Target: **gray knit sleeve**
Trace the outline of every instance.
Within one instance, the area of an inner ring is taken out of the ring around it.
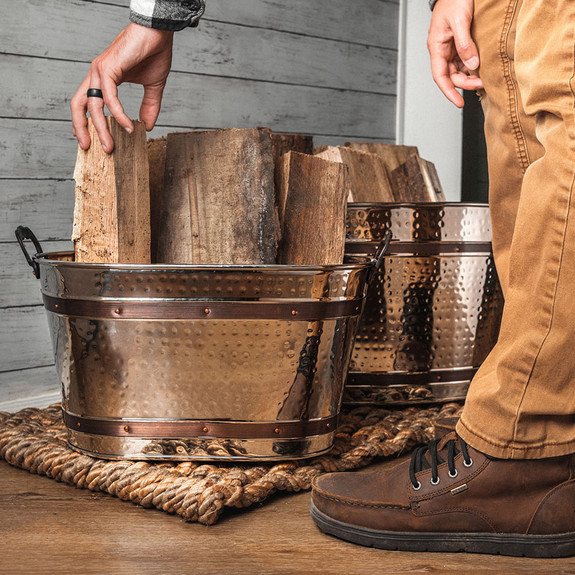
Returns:
[[[174,31],[181,30],[189,26],[197,26],[200,19],[204,12],[205,6],[205,0],[131,0],[130,7],[130,20],[138,24],[155,29]]]

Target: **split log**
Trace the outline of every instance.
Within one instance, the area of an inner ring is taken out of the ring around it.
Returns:
[[[348,166],[349,172],[349,187],[348,202],[391,202],[395,200],[387,168],[384,159],[378,155],[344,147],[325,146],[315,150],[315,156],[328,160],[341,162]]]
[[[148,140],[149,179],[150,193],[150,209],[151,231],[151,255],[153,263],[157,262],[157,251],[159,232],[159,226],[161,215],[161,209],[163,192],[167,139],[165,135],[162,137]]]
[[[273,162],[271,134],[267,128],[254,128],[190,132],[169,134],[167,140],[165,176],[157,259],[163,263],[224,265],[233,264],[257,265],[275,263],[277,248],[277,233],[274,215]]]
[[[102,150],[92,120],[87,121],[92,145],[85,151],[79,149],[74,175],[76,184],[73,235],[76,261],[95,263],[150,263],[150,204],[148,159],[146,145],[146,131],[142,122],[134,122],[135,130],[129,135],[112,117],[107,117],[108,127],[115,143],[114,153],[108,155]]]
[[[278,254],[278,263],[293,265],[327,265],[342,264],[345,247],[346,192],[349,188],[347,167],[343,164],[324,160],[315,156],[306,155],[295,152],[290,152],[283,156],[281,167],[282,194],[286,199],[281,238]]]
[[[405,162],[392,172],[392,183],[395,195],[398,201],[411,202],[428,202],[445,201],[445,197],[434,165],[418,156],[412,156]]]
[[[283,155],[291,151],[297,152],[309,155],[313,153],[313,136],[289,134],[277,134],[272,132],[271,136],[272,138],[274,165],[274,185],[275,191],[278,229],[281,234],[281,225],[278,223],[283,220],[283,216],[285,208],[285,197],[282,196],[282,174],[281,163]]]
[[[397,145],[380,143],[366,142],[347,142],[344,146],[361,151],[376,154],[383,158],[390,174],[395,169],[408,160],[412,155],[419,155],[417,146],[413,146]]]

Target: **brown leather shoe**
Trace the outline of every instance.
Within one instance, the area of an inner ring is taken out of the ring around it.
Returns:
[[[313,519],[323,532],[358,544],[391,550],[456,552],[460,551],[534,557],[563,557],[575,554],[575,455],[535,460],[501,460],[490,458],[468,446],[453,432],[444,437],[414,451],[411,460],[370,474],[342,473],[327,474],[316,479],[313,486],[311,509]]]

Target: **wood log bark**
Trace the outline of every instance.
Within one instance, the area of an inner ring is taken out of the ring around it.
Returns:
[[[79,149],[74,175],[76,185],[73,236],[76,261],[95,263],[150,263],[150,209],[149,174],[145,126],[140,122],[134,122],[135,130],[129,135],[113,118],[107,117],[108,126],[115,143],[114,153],[108,155],[103,151],[91,120],[87,121],[92,145],[85,151]]]
[[[148,140],[149,181],[150,193],[151,254],[152,262],[157,263],[157,253],[162,200],[163,196],[165,166],[167,142],[167,136]]]
[[[165,179],[158,247],[158,260],[163,263],[224,265],[235,264],[257,265],[275,263],[277,248],[277,234],[274,211],[273,166],[272,142],[268,128],[217,130],[169,134],[167,139]]]
[[[394,202],[394,197],[389,174],[384,159],[378,155],[344,147],[325,146],[315,150],[315,156],[328,160],[341,162],[348,166],[349,172],[349,187],[348,202]]]
[[[445,197],[434,165],[418,156],[412,156],[392,172],[392,184],[397,201],[412,202],[428,202],[445,201]]]
[[[347,142],[344,146],[354,149],[365,152],[377,154],[383,158],[390,174],[395,169],[408,160],[413,155],[420,155],[416,146],[410,146],[368,142]]]
[[[292,265],[327,265],[342,264],[344,255],[345,241],[346,194],[348,189],[348,168],[343,164],[324,160],[315,156],[306,155],[295,152],[290,152],[284,155],[281,163],[283,194],[286,198],[285,212],[282,224],[283,228],[278,253],[278,263]]]

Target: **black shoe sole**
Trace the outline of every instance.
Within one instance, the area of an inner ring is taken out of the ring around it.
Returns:
[[[318,510],[311,501],[310,508],[312,518],[321,531],[347,541],[365,546],[388,550],[432,552],[463,552],[539,558],[557,558],[575,555],[575,532],[555,535],[539,535],[433,532],[393,532],[376,530],[344,523],[329,517]]]

